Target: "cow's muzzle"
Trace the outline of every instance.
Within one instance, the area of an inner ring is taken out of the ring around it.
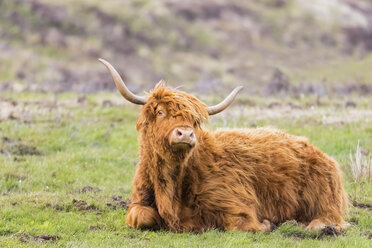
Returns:
[[[196,142],[196,137],[194,132],[192,128],[186,127],[176,127],[172,132],[170,136],[170,144],[174,150],[183,150],[191,148],[195,146]]]

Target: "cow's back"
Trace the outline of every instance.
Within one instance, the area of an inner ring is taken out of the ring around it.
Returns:
[[[223,162],[219,163],[228,176],[230,170],[238,170],[241,176],[238,180],[244,180],[248,178],[253,185],[259,203],[257,211],[259,218],[265,218],[277,223],[290,219],[301,220],[305,222],[310,220],[316,216],[319,203],[322,198],[331,198],[342,205],[346,205],[346,198],[341,183],[341,173],[336,162],[309,143],[306,138],[296,136],[271,128],[259,128],[255,129],[222,129],[215,132],[216,141],[222,148],[224,152],[224,157],[228,164],[234,163],[236,167],[224,166]],[[310,208],[313,212],[305,212]]]

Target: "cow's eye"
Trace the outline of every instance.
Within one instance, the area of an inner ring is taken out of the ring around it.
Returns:
[[[161,116],[162,114],[163,116],[163,111],[160,110],[156,113]]]

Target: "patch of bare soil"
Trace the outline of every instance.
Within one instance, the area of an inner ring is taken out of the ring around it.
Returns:
[[[45,234],[32,235],[25,233],[18,233],[13,236],[17,237],[21,242],[28,242],[32,241],[37,242],[52,241],[56,241],[61,238],[57,235],[55,235],[44,233]]]
[[[28,242],[32,240],[30,239],[34,238],[30,235],[26,233],[18,233],[13,235],[18,238],[21,242]]]
[[[112,196],[112,200],[111,201],[106,203],[107,206],[113,209],[128,209],[130,202],[130,200],[124,200],[123,201],[122,196]]]
[[[86,201],[82,200],[79,200],[73,199],[72,204],[80,211],[93,211],[98,210],[100,209],[96,206],[92,204],[90,206]]]
[[[101,189],[99,187],[85,186],[80,189],[73,190],[73,191],[69,193],[78,193],[82,194],[91,192],[93,193],[97,193],[101,191]]]
[[[98,226],[89,226],[89,230],[98,230],[102,228]]]
[[[338,231],[332,226],[327,226],[321,230],[317,238],[320,239],[321,239],[327,236],[333,236],[333,237],[342,235],[342,233]]]
[[[26,176],[22,175],[18,175],[14,173],[5,173],[4,176],[5,179],[8,180],[12,179],[18,181],[22,180],[20,181],[22,181],[26,179]]]
[[[52,208],[58,211],[65,211],[69,212],[71,210],[71,206],[70,209],[68,206],[57,204],[53,204],[53,205],[49,203],[48,203],[44,206],[47,208]]]
[[[3,121],[16,120],[17,122],[28,123],[32,123],[41,121],[43,122],[54,121],[59,119],[63,116],[69,115],[69,107],[81,106],[81,103],[78,102],[78,99],[74,100],[62,100],[58,101],[54,99],[55,100],[42,99],[38,100],[20,101],[17,102],[11,99],[4,98],[0,97],[0,122]],[[51,117],[45,119],[40,117],[44,117],[46,115],[51,115]]]
[[[367,231],[363,234],[369,239],[372,239],[372,232],[371,231]]]
[[[59,239],[59,236],[55,235],[48,234],[44,233],[46,234],[41,234],[33,236],[36,241],[55,241]]]
[[[15,155],[23,156],[28,155],[34,155],[39,156],[43,154],[34,146],[32,146],[24,144],[20,144],[12,146],[11,153]]]
[[[322,239],[326,237],[334,237],[339,236],[344,234],[340,232],[334,227],[332,226],[326,226],[317,233],[312,234],[305,231],[305,229],[301,230],[294,230],[290,232],[286,233],[283,234],[283,236],[288,238],[292,238],[296,240],[302,240],[307,238],[316,239]],[[305,224],[299,223],[294,220],[290,221],[288,221],[283,224],[286,224],[300,227],[305,228]]]
[[[24,156],[29,155],[34,156],[32,155],[38,156],[42,155],[42,152],[37,149],[37,147],[33,146],[23,143],[20,139],[14,140],[5,136],[1,138],[2,142],[2,148],[0,148],[0,153],[7,154],[10,158],[12,154],[13,155]]]
[[[101,191],[102,190],[98,187],[86,186],[82,188],[80,192],[82,193],[91,192],[97,193]]]
[[[367,204],[361,203],[354,201],[353,204],[354,207],[359,207],[357,208],[365,209],[371,211],[372,211],[372,206],[371,204]]]

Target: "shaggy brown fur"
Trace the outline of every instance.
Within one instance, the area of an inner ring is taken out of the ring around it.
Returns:
[[[196,98],[183,92],[168,88],[160,84],[151,93],[138,118],[137,129],[139,131],[140,159],[134,179],[131,203],[127,216],[127,225],[136,228],[169,229],[176,232],[189,231],[198,232],[213,228],[226,230],[265,231],[270,230],[270,222],[277,224],[294,219],[305,224],[311,229],[321,228],[325,225],[334,225],[341,229],[346,224],[343,218],[347,205],[347,198],[341,182],[342,176],[337,162],[310,144],[306,138],[294,136],[274,129],[265,128],[249,129],[227,129],[210,132],[202,128],[202,123],[208,119],[207,107]],[[173,150],[169,142],[170,132],[177,127],[192,127],[197,138],[196,146],[185,151]]]

